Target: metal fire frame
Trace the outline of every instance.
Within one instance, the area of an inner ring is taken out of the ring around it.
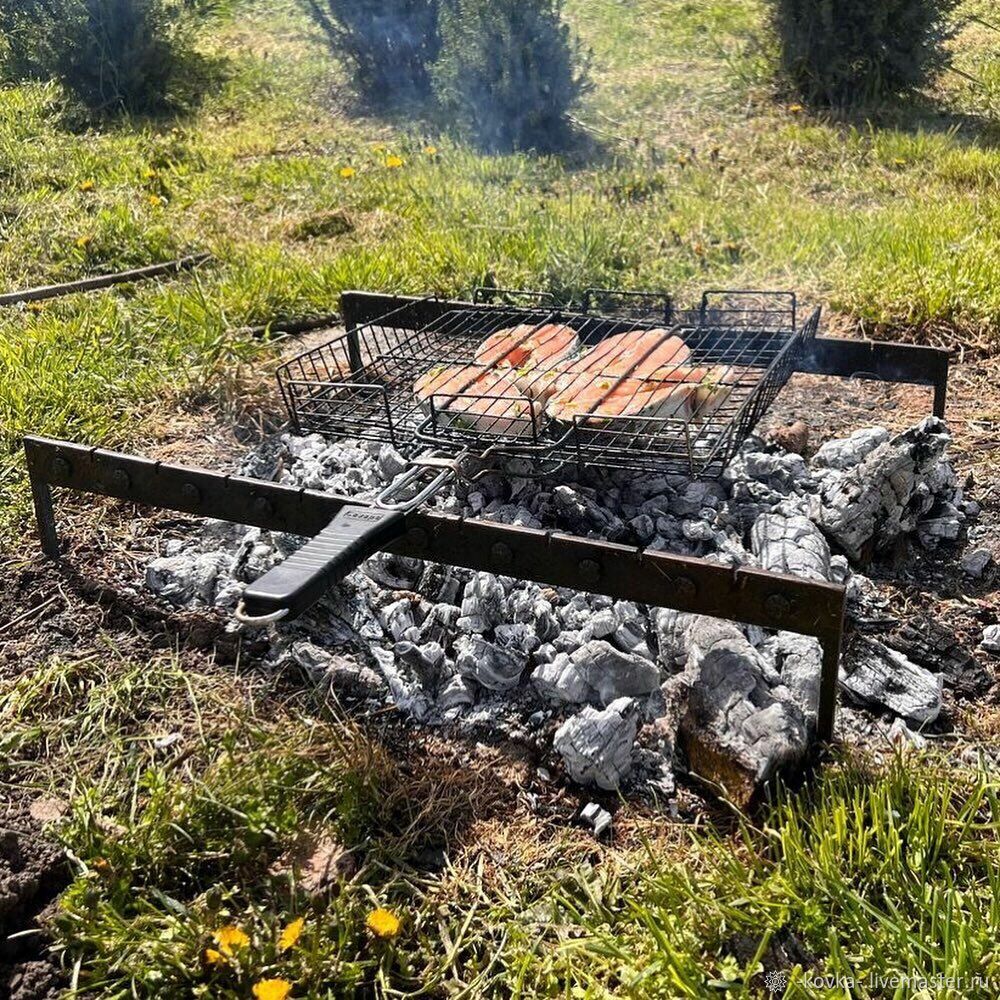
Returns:
[[[823,651],[817,732],[824,743],[833,738],[846,598],[845,587],[746,567],[730,568],[711,561],[569,535],[417,510],[406,515],[407,533],[386,550],[397,554],[536,581],[544,585],[582,589],[612,597],[817,637]],[[24,442],[36,516],[43,549],[52,560],[61,558],[51,488],[62,488],[309,537],[320,533],[344,505],[360,505],[352,498],[127,455],[74,443],[30,436]],[[943,417],[947,389],[948,352],[933,348],[817,337],[795,370],[809,373],[928,385],[934,387],[934,414]],[[342,315],[348,333],[395,310],[406,310],[406,321],[424,323],[471,303],[346,291],[342,299]],[[356,336],[351,349],[361,364]]]
[[[386,548],[396,554],[527,579],[545,585],[581,589],[625,600],[815,636],[824,648],[817,734],[825,741],[832,739],[846,594],[842,586],[747,568],[732,569],[710,561],[568,535],[418,510],[407,515],[407,534]],[[344,505],[364,505],[352,498],[157,461],[68,442],[30,436],[24,442],[36,515],[44,553],[55,560],[61,558],[51,488],[58,487],[304,536],[320,533]]]

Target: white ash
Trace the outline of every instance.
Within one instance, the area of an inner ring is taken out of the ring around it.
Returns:
[[[668,787],[674,745],[703,767],[724,760],[731,780],[757,783],[806,753],[815,728],[820,652],[815,639],[730,625],[598,596],[379,552],[298,621],[268,632],[273,666],[303,670],[342,697],[377,707],[390,702],[423,723],[481,726],[531,740],[547,722],[561,723],[558,747],[573,778],[612,786],[628,772],[640,718],[675,733],[661,742],[660,765],[633,769]],[[615,474],[584,470],[575,481],[531,477],[529,464],[517,460],[472,482],[462,481],[432,502],[438,510],[516,525],[547,528],[713,560],[728,566],[755,566],[849,585],[856,610],[875,601],[848,562],[907,533],[929,548],[949,544],[972,514],[944,454],[949,435],[941,421],[931,418],[894,439],[877,427],[825,445],[812,462],[752,436],[718,481],[703,482],[676,475]],[[234,608],[244,587],[304,543],[302,538],[217,522],[183,542],[173,542],[146,569],[148,587],[178,606]],[[370,499],[407,468],[404,459],[388,445],[281,435],[247,458],[242,474]],[[932,714],[923,686],[909,702],[856,672],[843,681],[860,696],[911,719]]]

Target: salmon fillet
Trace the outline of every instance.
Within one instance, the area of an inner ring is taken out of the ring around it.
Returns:
[[[578,335],[573,328],[560,324],[548,324],[540,326],[526,324],[500,330],[488,337],[476,351],[475,361],[483,366],[533,370],[542,367],[551,366],[576,353],[579,348]]]
[[[690,356],[690,351],[682,339],[661,328],[647,331],[630,331],[607,338],[579,357],[567,359],[533,378],[530,386],[525,387],[527,394],[543,401],[557,392],[570,392],[576,389],[585,390],[597,376],[643,378],[656,377],[669,379],[673,369],[686,364]]]
[[[520,392],[508,369],[485,369],[467,366],[434,367],[418,379],[414,386],[414,392],[425,412],[430,412],[432,396],[434,411],[445,418],[446,425],[504,437],[531,437],[533,430],[533,412],[536,427],[540,421],[542,411]]]
[[[581,376],[569,376],[562,387],[557,387],[546,406],[546,413],[551,419],[565,421],[580,417],[584,423],[597,426],[612,418],[645,417],[689,419],[706,417],[719,408],[729,395],[730,389],[723,382],[726,369],[708,369],[683,366],[671,368],[667,378],[662,371],[657,378],[619,378],[604,375],[590,376],[587,385],[582,384]]]

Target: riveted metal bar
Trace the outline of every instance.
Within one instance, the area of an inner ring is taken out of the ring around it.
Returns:
[[[816,636],[824,643],[824,671],[820,711],[820,734],[832,734],[840,643],[845,603],[845,587],[752,569],[732,569],[710,561],[568,535],[420,511],[407,514],[407,534],[386,547],[386,551],[478,570],[489,571],[536,581],[541,584],[586,590],[616,598]],[[24,440],[32,483],[40,489],[39,524],[47,554],[54,555],[54,521],[44,495],[51,485],[309,537],[319,534],[345,504],[360,505],[356,499],[161,462],[60,441],[31,437]]]

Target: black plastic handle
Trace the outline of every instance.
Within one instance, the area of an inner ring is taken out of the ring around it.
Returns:
[[[267,572],[244,591],[242,612],[244,619],[263,618],[284,611],[283,620],[290,620],[300,615],[323,596],[332,585],[341,580],[362,562],[391,542],[405,533],[405,512],[372,507],[344,506],[325,529],[287,559]]]

